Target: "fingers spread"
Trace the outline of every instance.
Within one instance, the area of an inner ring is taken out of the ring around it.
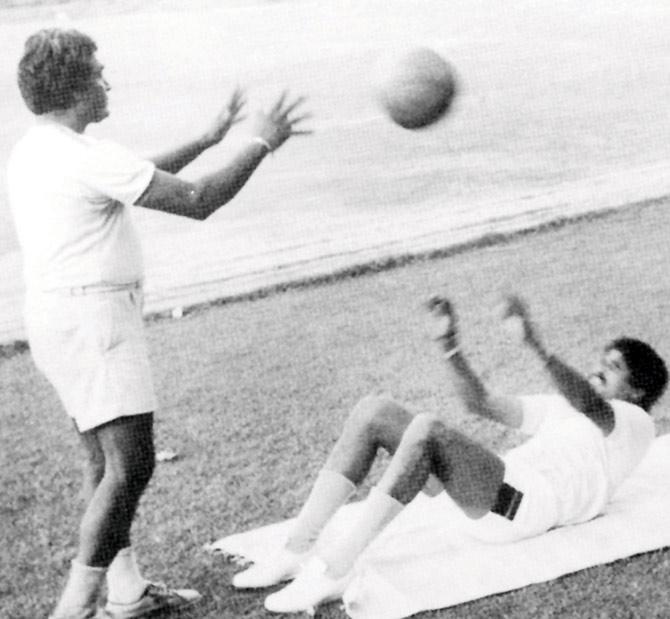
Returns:
[[[292,119],[286,119],[289,124],[292,125],[303,121],[307,119],[312,118],[312,114],[310,113],[305,113]]]
[[[280,97],[272,108],[272,109],[271,113],[274,115],[280,113],[284,105],[284,102],[287,96],[288,92],[288,91],[284,90],[280,96]]]
[[[229,100],[228,107],[229,110],[238,110],[246,104],[246,98],[244,90],[238,86],[235,89]]]
[[[300,96],[292,103],[287,106],[283,111],[283,114],[286,118],[290,112],[291,112],[300,105],[302,104],[306,101],[306,97],[302,96]]]

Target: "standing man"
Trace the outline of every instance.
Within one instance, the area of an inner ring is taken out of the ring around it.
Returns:
[[[96,615],[98,595],[105,578],[109,589],[103,615],[112,619],[141,617],[159,610],[187,605],[201,596],[194,590],[172,590],[149,582],[141,576],[131,547],[130,530],[138,502],[154,470],[153,413],[157,406],[142,324],[142,257],[131,214],[133,204],[202,220],[233,198],[268,153],[275,151],[291,136],[308,132],[296,128],[307,115],[295,115],[302,98],[289,102],[284,94],[267,113],[260,113],[252,136],[229,164],[192,183],[173,176],[206,149],[219,143],[239,118],[245,99],[237,89],[209,130],[197,139],[150,161],[140,158],[117,144],[84,135],[87,127],[108,117],[108,85],[96,53],[96,44],[90,37],[75,30],[45,29],[28,38],[18,71],[18,83],[25,102],[37,121],[14,148],[8,166],[9,198],[23,255],[27,293],[25,317],[29,343],[35,363],[53,385],[80,435],[86,458],[84,485],[86,508],[80,525],[78,550],[52,619],[87,619]]]
[[[648,412],[666,388],[668,375],[665,363],[649,345],[636,339],[618,338],[604,347],[598,367],[587,379],[544,348],[531,321],[525,304],[513,296],[507,300],[504,314],[522,340],[542,361],[559,393],[530,396],[501,396],[490,392],[472,370],[460,346],[456,315],[449,301],[435,297],[429,305],[436,318],[436,335],[450,377],[469,412],[506,424],[530,436],[526,442],[500,456],[450,427],[439,415],[409,413],[404,407],[386,398],[366,397],[354,408],[279,553],[233,576],[233,585],[239,588],[262,588],[295,578],[291,584],[267,597],[264,605],[269,611],[289,613],[309,611],[322,602],[339,598],[347,585],[353,565],[368,544],[424,489],[429,493],[445,490],[460,508],[463,516],[452,524],[490,542],[509,542],[541,534],[556,526],[586,522],[601,513],[618,487],[644,456],[654,437],[654,423]],[[323,527],[369,473],[380,447],[394,455],[377,485],[371,490],[351,527],[331,544],[315,544]]]

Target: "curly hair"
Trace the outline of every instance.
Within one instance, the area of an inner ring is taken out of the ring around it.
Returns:
[[[66,30],[55,28],[41,30],[30,36],[25,43],[24,52],[18,66],[18,83],[21,94],[28,108],[34,113],[39,115],[55,110],[63,110],[72,106],[75,101],[74,94],[85,90],[90,81],[92,73],[91,59],[97,47],[94,41],[88,36],[76,30]]]
[[[648,411],[662,395],[666,388],[668,381],[668,371],[665,363],[652,347],[636,338],[621,337],[612,341],[606,348],[618,350],[622,354],[630,373],[630,383],[633,388],[641,389],[644,393],[639,403],[641,407]]]

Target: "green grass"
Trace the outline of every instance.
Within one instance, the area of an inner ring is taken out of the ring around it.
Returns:
[[[511,392],[533,392],[549,385],[535,360],[506,341],[490,311],[502,289],[515,289],[527,298],[550,348],[584,370],[603,341],[623,333],[650,340],[670,360],[670,282],[666,274],[670,253],[666,232],[670,223],[667,200],[462,252],[445,258],[418,260],[399,268],[195,311],[178,321],[156,320],[147,327],[162,406],[156,423],[157,447],[178,450],[180,459],[159,466],[141,507],[133,533],[141,562],[149,576],[196,587],[206,595],[206,601],[186,618],[263,617],[261,593],[237,593],[229,585],[235,567],[202,551],[202,545],[224,535],[291,516],[304,500],[314,474],[336,437],[346,413],[364,393],[388,391],[417,411],[439,411],[456,425],[495,449],[512,445],[517,436],[490,423],[467,418],[444,379],[436,353],[425,336],[421,302],[434,291],[447,292],[459,306],[465,346],[475,366],[492,387]],[[44,616],[56,598],[74,549],[80,512],[77,438],[48,384],[35,372],[28,353],[0,357],[0,450],[0,617],[18,619]],[[663,550],[446,610],[420,615],[424,618],[545,617],[649,617],[670,615],[666,586],[670,554]],[[319,618],[344,617],[335,604],[320,611]],[[665,413],[665,399],[657,411]]]

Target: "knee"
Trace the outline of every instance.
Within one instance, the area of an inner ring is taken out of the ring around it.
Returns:
[[[348,421],[349,424],[355,426],[358,430],[370,435],[375,435],[379,434],[388,426],[397,422],[398,415],[408,415],[400,406],[387,397],[372,395],[368,395],[361,399],[354,408],[350,414]]]
[[[415,444],[429,444],[438,436],[445,436],[450,432],[438,415],[422,413],[414,417],[408,426],[403,436],[403,441]]]
[[[110,464],[106,469],[105,473],[111,477],[114,484],[118,487],[133,492],[142,491],[146,486],[150,480],[153,474],[155,466],[155,456],[153,452],[149,453],[138,453],[122,459]]]

